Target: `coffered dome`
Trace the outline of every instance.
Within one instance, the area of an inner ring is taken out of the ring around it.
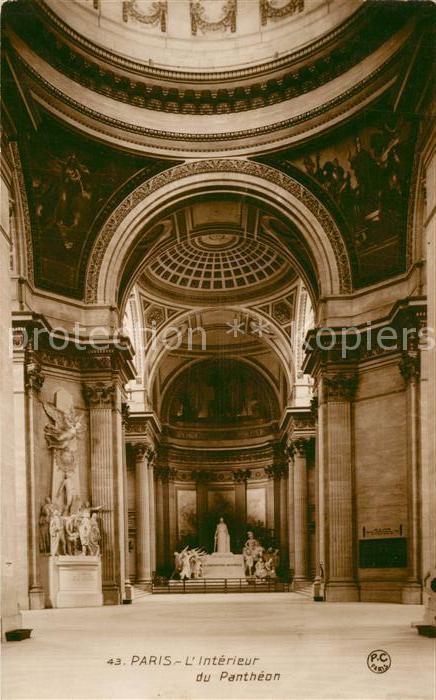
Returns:
[[[269,281],[278,280],[287,273],[288,267],[286,261],[277,251],[257,240],[244,238],[235,234],[221,233],[211,233],[202,235],[172,246],[157,256],[148,268],[148,274],[153,276],[157,282],[186,289],[222,291],[240,289]]]
[[[166,219],[154,225],[143,240],[156,238],[156,244],[150,248],[139,277],[139,285],[151,296],[164,296],[176,304],[193,303],[224,303],[244,300],[263,299],[292,285],[299,276],[290,253],[294,243],[288,248],[275,236],[271,228],[271,216],[255,205],[247,202],[239,202],[229,196],[216,194],[205,199],[199,199],[194,203],[178,209]]]

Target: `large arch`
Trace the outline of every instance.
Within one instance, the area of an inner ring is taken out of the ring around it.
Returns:
[[[350,263],[341,233],[333,218],[321,202],[302,184],[293,178],[269,166],[244,160],[218,160],[196,161],[173,167],[153,177],[139,186],[122,201],[103,226],[93,248],[86,274],[85,302],[105,305],[116,305],[117,289],[128,254],[147,223],[159,214],[163,216],[166,209],[186,197],[212,186],[218,191],[231,187],[241,194],[250,195],[272,206],[294,224],[302,235],[312,254],[322,296],[346,294],[352,290]]]

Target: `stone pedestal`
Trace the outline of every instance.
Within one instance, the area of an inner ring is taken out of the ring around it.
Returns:
[[[100,557],[94,556],[80,556],[49,556],[45,557],[47,596],[46,602],[48,607],[57,608],[94,607],[103,605],[101,565]]]
[[[209,579],[226,578],[245,578],[245,575],[242,554],[222,553],[213,553],[212,555],[208,555],[204,562],[203,571],[203,578]]]

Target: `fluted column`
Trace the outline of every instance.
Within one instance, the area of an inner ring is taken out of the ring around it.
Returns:
[[[355,579],[353,510],[353,469],[351,404],[357,384],[357,376],[353,373],[343,373],[323,378],[323,393],[324,411],[323,418],[326,422],[326,438],[325,453],[327,488],[328,522],[328,544],[327,601],[355,601],[360,599]]]
[[[285,452],[287,459],[288,468],[287,493],[288,530],[288,549],[289,571],[290,574],[293,578],[295,571],[295,537],[294,514],[294,449],[292,439],[289,437],[285,448]]]
[[[298,438],[293,441],[294,451],[294,467],[293,471],[294,485],[294,539],[295,543],[294,586],[298,588],[307,583],[308,579],[308,508],[307,485],[307,474],[306,453],[308,444],[308,440],[303,438]]]
[[[25,369],[26,415],[26,436],[27,470],[29,490],[29,549],[30,553],[29,562],[29,601],[30,609],[41,609],[45,607],[44,592],[41,583],[39,567],[38,515],[36,473],[35,422],[34,414],[35,404],[35,399],[44,384],[44,377],[31,349],[26,350]]]
[[[156,572],[156,512],[155,489],[155,478],[154,474],[155,454],[154,450],[148,461],[149,498],[149,509],[150,531],[150,559],[152,575]]]
[[[117,560],[119,549],[117,538],[116,498],[117,478],[116,457],[114,453],[113,410],[116,393],[116,386],[111,382],[97,382],[84,385],[83,392],[89,407],[91,466],[91,496],[93,505],[102,507],[100,513],[102,529],[102,547],[101,545],[103,595],[105,604],[120,604],[120,587],[118,579],[118,567]]]
[[[124,596],[124,602],[131,602],[133,597],[133,588],[130,579],[129,568],[130,570],[129,559],[129,546],[128,523],[128,497],[127,474],[126,434],[126,428],[129,417],[129,408],[127,403],[122,403],[122,444],[123,460],[122,465],[123,487],[123,495],[122,512],[124,528],[124,570],[125,580],[124,587],[125,591]]]
[[[419,504],[420,500],[419,485],[420,457],[420,349],[415,349],[404,352],[400,365],[400,371],[406,384],[407,420],[407,443],[408,447],[407,464],[407,472],[408,490],[407,494],[408,512],[408,575],[407,582],[402,591],[402,602],[408,604],[421,604],[420,563],[420,543],[419,539],[420,527],[420,513]]]
[[[135,455],[135,477],[136,525],[136,582],[143,584],[150,584],[152,575],[152,559],[151,536],[150,507],[150,490],[149,463],[152,459],[154,454],[154,449],[151,441],[145,440],[134,445]]]

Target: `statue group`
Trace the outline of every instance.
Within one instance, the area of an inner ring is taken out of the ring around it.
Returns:
[[[66,506],[62,509],[47,496],[41,508],[39,521],[40,535],[40,552],[55,555],[86,555],[98,556],[100,552],[100,546],[101,536],[97,513],[102,507],[91,507],[89,502],[78,504],[76,509],[71,509]]]
[[[279,553],[277,549],[268,548],[267,550],[255,539],[253,531],[247,533],[248,538],[243,549],[243,558],[246,577],[254,577],[260,579],[272,579],[277,577],[276,573],[279,563]]]
[[[203,577],[203,565],[204,559],[208,554],[199,548],[189,549],[191,548],[186,547],[180,552],[175,552],[175,570],[181,580],[192,579],[199,579]]]
[[[246,578],[253,578],[261,580],[273,579],[277,577],[277,569],[279,565],[279,550],[271,548],[265,549],[254,536],[254,532],[250,531],[247,534],[247,540],[244,545],[242,553],[245,574]],[[175,552],[175,571],[181,580],[202,578],[205,560],[208,554],[199,547],[191,549],[187,546],[180,552]],[[216,527],[214,537],[214,554],[231,554],[230,535],[223,517],[221,517]]]

